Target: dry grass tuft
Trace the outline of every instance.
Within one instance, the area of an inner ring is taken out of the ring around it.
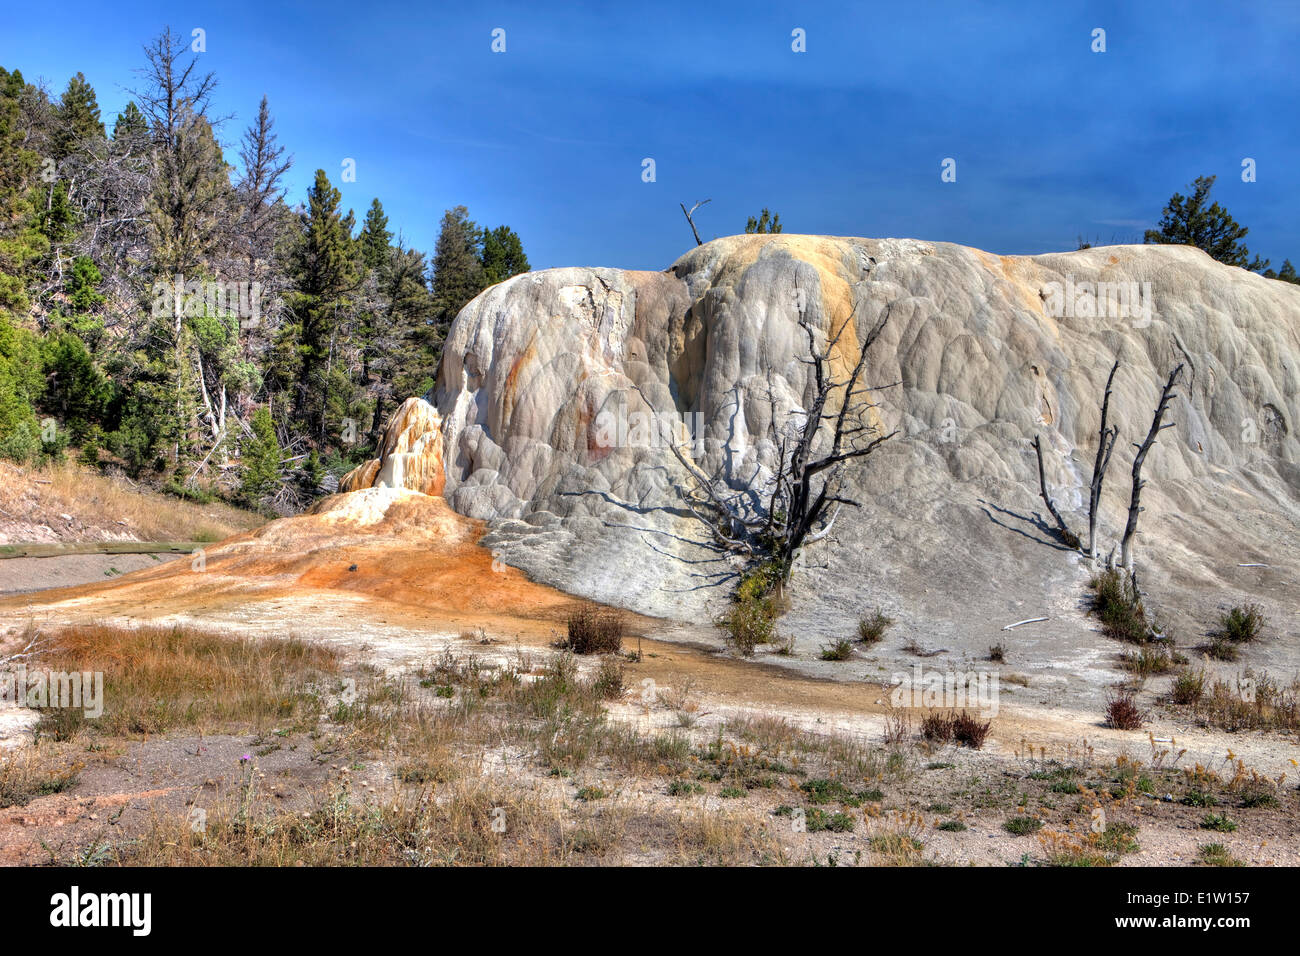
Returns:
[[[38,731],[64,741],[84,729],[115,736],[162,733],[177,728],[215,729],[232,725],[260,729],[272,722],[313,719],[320,712],[324,693],[335,689],[338,661],[333,651],[295,639],[250,639],[176,626],[124,627],[90,625],[69,627],[45,636],[37,664],[54,671],[104,673],[103,714],[89,719],[81,708],[44,709]]]
[[[76,760],[69,760],[64,750],[46,742],[37,746],[7,751],[0,758],[0,809],[25,805],[32,799],[65,791],[75,785],[85,764]]]
[[[621,610],[583,603],[576,608],[568,615],[566,647],[575,653],[583,655],[594,654],[621,654],[623,638],[626,630],[626,616]]]

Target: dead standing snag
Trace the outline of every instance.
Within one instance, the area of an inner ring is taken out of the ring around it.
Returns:
[[[1100,438],[1090,489],[1088,542],[1087,555],[1095,561],[1096,555],[1096,530],[1097,514],[1101,496],[1105,472],[1108,467],[1118,433],[1118,426],[1108,426],[1108,412],[1113,380],[1119,365],[1120,360],[1116,359],[1108,376],[1101,409]]]
[[[1141,478],[1141,472],[1146,456],[1161,430],[1174,426],[1173,422],[1162,424],[1162,420],[1173,395],[1173,389],[1184,366],[1180,363],[1172,372],[1163,390],[1148,433],[1142,444],[1138,445],[1132,468],[1132,484],[1131,499],[1125,531],[1121,543],[1121,564],[1132,575],[1133,569],[1132,539],[1136,533],[1138,518],[1142,510],[1139,503],[1141,491],[1146,482]]]

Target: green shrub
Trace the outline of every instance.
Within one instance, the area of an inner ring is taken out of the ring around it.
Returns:
[[[263,407],[257,409],[252,416],[251,425],[252,436],[245,441],[241,450],[242,467],[240,497],[249,506],[258,507],[264,499],[275,491],[280,482],[281,450],[269,409]]]
[[[1235,606],[1226,614],[1221,616],[1218,636],[1227,641],[1237,644],[1252,642],[1259,637],[1265,622],[1261,608],[1257,605]]]
[[[1205,672],[1188,668],[1179,672],[1173,682],[1171,689],[1171,699],[1175,704],[1192,705],[1198,704],[1203,695],[1205,686]]]
[[[770,643],[775,639],[775,621],[784,609],[784,577],[779,566],[774,562],[766,562],[744,576],[738,584],[729,607],[714,619],[715,625],[724,632],[727,642],[744,656],[751,656],[759,645]]]
[[[1103,631],[1108,637],[1139,645],[1151,639],[1151,629],[1147,622],[1141,600],[1131,579],[1118,569],[1107,569],[1093,578],[1088,584],[1094,592],[1092,611],[1102,623]]]
[[[1219,802],[1217,798],[1211,793],[1194,788],[1186,793],[1182,798],[1180,802],[1187,806],[1202,808],[1207,808],[1217,806]]]
[[[822,647],[821,660],[832,661],[844,661],[851,658],[853,652],[852,643],[846,639],[840,639]]]
[[[843,812],[829,813],[816,807],[806,809],[805,821],[808,833],[824,831],[838,833],[854,831],[856,823],[853,817]]]
[[[1219,832],[1233,832],[1238,829],[1238,824],[1223,814],[1209,813],[1200,822],[1200,828],[1212,830]]]
[[[1017,816],[1006,820],[1003,824],[1003,828],[1012,835],[1019,836],[1027,835],[1038,831],[1042,826],[1042,822],[1036,818],[1025,816]]]
[[[613,656],[602,657],[597,674],[593,680],[592,689],[600,698],[607,700],[617,700],[623,695],[625,687],[625,665],[620,658]]]
[[[1221,843],[1212,843],[1200,847],[1198,854],[1200,861],[1208,866],[1231,867],[1245,866],[1243,862],[1234,858],[1228,850]]]
[[[1208,653],[1213,659],[1226,662],[1232,662],[1238,660],[1239,654],[1237,645],[1220,636],[1215,636],[1208,647]]]
[[[876,608],[871,614],[860,619],[857,626],[858,640],[862,643],[869,645],[875,644],[882,640],[887,630],[895,623],[893,619],[883,613],[882,609]]]

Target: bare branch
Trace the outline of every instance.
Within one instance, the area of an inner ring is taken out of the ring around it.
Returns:
[[[1032,443],[1037,455],[1038,469],[1040,484],[1040,493],[1049,512],[1057,524],[1059,535],[1065,544],[1073,549],[1077,549],[1080,545],[1079,539],[1069,528],[1057,509],[1048,491],[1046,484],[1042,450],[1040,437],[1036,434]]]
[[[1148,433],[1141,445],[1136,445],[1137,450],[1132,467],[1132,485],[1130,506],[1125,530],[1121,543],[1121,565],[1133,576],[1133,565],[1132,540],[1136,532],[1139,514],[1143,511],[1139,504],[1141,491],[1145,484],[1141,477],[1141,473],[1145,458],[1158,435],[1164,428],[1173,427],[1173,423],[1161,424],[1169,403],[1174,395],[1173,390],[1184,366],[1181,362],[1172,372],[1163,390]]]
[[[711,199],[706,199],[701,201],[696,202],[689,212],[686,209],[684,203],[679,203],[686,218],[692,230],[697,245],[703,245],[693,220],[693,213],[701,206],[711,201]]]

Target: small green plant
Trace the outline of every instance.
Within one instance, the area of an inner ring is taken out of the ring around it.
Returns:
[[[1187,806],[1202,808],[1208,808],[1217,806],[1219,802],[1217,798],[1211,793],[1195,788],[1186,793],[1181,799],[1181,803]]]
[[[1092,611],[1102,623],[1103,631],[1108,637],[1134,644],[1144,644],[1151,639],[1151,630],[1146,618],[1141,599],[1131,578],[1113,567],[1097,575],[1088,584],[1094,592]]]
[[[947,832],[965,832],[968,828],[963,822],[956,820],[949,820],[938,824],[936,829]]]
[[[1009,833],[1016,836],[1023,836],[1037,832],[1042,826],[1042,822],[1037,818],[1026,816],[1017,816],[1008,819],[1003,824],[1003,828]]]
[[[825,831],[838,833],[850,832],[855,829],[856,822],[851,815],[841,812],[829,813],[817,807],[813,807],[806,810],[805,822],[808,833]]]
[[[867,645],[873,645],[880,642],[889,628],[895,623],[893,619],[883,613],[882,609],[877,608],[869,615],[862,617],[857,624],[858,641]]]
[[[616,700],[622,697],[625,689],[625,666],[621,658],[611,655],[602,658],[596,675],[592,683],[592,689],[599,698],[606,700]]]
[[[675,779],[669,783],[667,793],[671,796],[688,796],[701,793],[703,792],[703,787],[697,783],[680,779]]]
[[[896,832],[891,832],[873,836],[869,841],[870,848],[878,852],[889,856],[902,857],[911,857],[923,850],[924,844],[919,840],[908,834]]]
[[[1180,671],[1176,676],[1173,682],[1170,693],[1173,703],[1181,705],[1194,705],[1199,703],[1204,693],[1206,676],[1204,671],[1187,668]]]
[[[1225,662],[1233,662],[1239,659],[1239,651],[1237,645],[1220,636],[1214,636],[1208,646],[1207,651],[1211,658]]]
[[[843,661],[851,659],[853,652],[852,642],[847,639],[838,639],[829,644],[823,646],[820,656],[823,661]]]
[[[1139,827],[1131,823],[1112,823],[1106,827],[1104,831],[1097,835],[1096,842],[1097,847],[1107,853],[1118,855],[1137,853],[1141,848],[1135,837]]]
[[[1218,636],[1234,644],[1249,643],[1257,639],[1261,634],[1265,621],[1261,607],[1253,605],[1233,607],[1228,613],[1221,616]]]
[[[1212,843],[1201,846],[1198,852],[1198,857],[1202,863],[1209,866],[1226,867],[1237,867],[1244,866],[1243,862],[1233,857],[1224,845],[1219,843]]]
[[[1260,808],[1271,809],[1279,807],[1281,802],[1268,784],[1250,784],[1242,791],[1239,805],[1243,808]]]
[[[819,778],[806,781],[801,784],[800,788],[813,804],[825,804],[831,802],[842,802],[853,797],[853,792],[841,782],[837,780]]]
[[[1208,813],[1204,816],[1200,823],[1200,828],[1211,830],[1218,832],[1233,832],[1237,830],[1238,826],[1237,822],[1231,819],[1225,814]]]
[[[743,798],[747,795],[747,791],[743,788],[735,787],[722,787],[719,792],[720,797],[728,799],[736,799]]]
[[[769,561],[756,568],[742,578],[733,595],[731,603],[713,622],[722,631],[728,643],[744,656],[752,656],[759,645],[773,642],[775,638],[775,622],[784,609],[784,575],[776,562]]]
[[[604,799],[609,795],[606,791],[596,786],[586,786],[579,789],[576,794],[576,798],[580,800],[589,802]]]

